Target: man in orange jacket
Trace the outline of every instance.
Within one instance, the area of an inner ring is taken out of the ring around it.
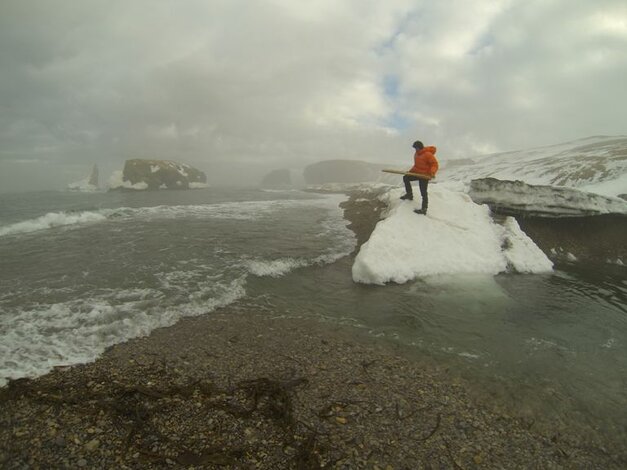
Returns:
[[[425,178],[411,175],[404,175],[403,180],[406,190],[406,194],[400,197],[404,200],[413,200],[413,195],[411,183],[413,181],[418,180],[422,201],[422,206],[420,210],[414,210],[415,213],[426,215],[428,206],[428,184],[430,179],[434,177],[439,167],[438,161],[435,157],[436,147],[432,146],[425,147],[421,141],[415,141],[412,147],[416,150],[414,156],[414,166],[407,172],[412,173],[417,173],[425,176]]]

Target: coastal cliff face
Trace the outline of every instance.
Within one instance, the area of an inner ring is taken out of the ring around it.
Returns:
[[[627,246],[624,241],[624,235],[627,231],[627,216],[618,214],[603,214],[603,215],[560,218],[538,217],[516,217],[521,228],[552,261],[581,262],[588,263],[592,262],[622,266],[627,258]]]
[[[204,186],[207,180],[205,173],[188,165],[168,160],[131,159],[126,161],[122,176],[122,183],[119,187],[124,188],[156,190],[161,189],[188,189],[199,185]]]

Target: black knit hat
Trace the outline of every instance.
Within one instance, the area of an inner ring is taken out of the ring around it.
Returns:
[[[420,141],[415,141],[412,146],[414,149],[419,150],[423,149],[424,147],[423,143]]]

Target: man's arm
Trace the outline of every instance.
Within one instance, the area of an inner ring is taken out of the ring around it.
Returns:
[[[432,169],[432,174],[435,175],[439,168],[439,163],[437,159],[433,154],[432,156],[432,164],[431,171]]]

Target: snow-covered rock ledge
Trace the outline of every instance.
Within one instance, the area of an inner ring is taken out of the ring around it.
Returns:
[[[519,181],[511,181],[487,178],[474,180],[470,183],[469,194],[475,202],[488,205],[494,214],[515,216],[521,228],[543,251],[553,262],[578,263],[576,262],[611,264],[622,266],[627,260],[627,245],[624,240],[627,229],[627,202],[619,198],[609,197],[576,189],[543,185],[532,185]]]
[[[495,178],[473,179],[470,184],[469,194],[473,201],[479,204],[487,204],[494,213],[506,215],[543,217],[576,217],[605,214],[627,214],[627,201],[617,198],[608,197],[571,188],[559,187],[544,185],[532,185],[519,181],[500,180]]]
[[[430,186],[430,209],[427,217],[413,213],[413,209],[420,206],[420,199],[417,192],[415,201],[409,202],[398,200],[403,191],[397,186],[374,184],[362,184],[357,192],[354,188],[344,188],[352,197],[345,205],[345,215],[351,222],[350,228],[356,232],[360,245],[353,266],[353,278],[356,282],[382,284],[390,282],[403,283],[413,279],[442,274],[475,273],[495,274],[501,272],[539,273],[551,270],[551,263],[593,263],[623,267],[627,262],[627,246],[624,242],[624,235],[627,231],[627,214],[605,214],[579,217],[518,215],[516,217],[495,215],[487,205],[475,204],[467,193],[469,187],[462,183],[435,183]]]

